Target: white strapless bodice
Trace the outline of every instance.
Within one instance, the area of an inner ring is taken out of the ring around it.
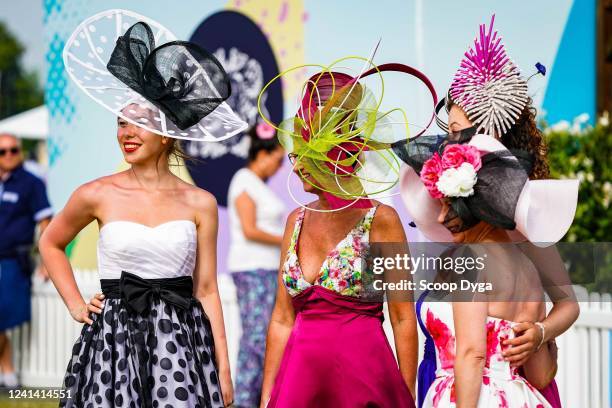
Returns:
[[[190,220],[175,220],[152,227],[129,221],[113,221],[106,224],[101,228],[97,247],[98,269],[101,279],[119,279],[122,271],[130,272],[145,279],[154,279],[192,276],[195,267],[197,246],[197,234],[196,225]]]

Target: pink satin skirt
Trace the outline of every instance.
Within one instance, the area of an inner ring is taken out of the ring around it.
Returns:
[[[414,408],[414,401],[401,375],[393,353],[382,327],[383,315],[381,302],[368,302],[342,295],[317,285],[312,285],[293,299],[296,320],[285,350],[268,406],[270,408],[361,408],[365,407]]]

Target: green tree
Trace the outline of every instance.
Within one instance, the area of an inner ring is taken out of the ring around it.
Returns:
[[[574,221],[563,241],[570,243],[592,243],[592,245],[575,245],[567,248],[572,254],[573,264],[570,269],[573,281],[584,285],[589,291],[612,292],[612,211],[610,204],[612,197],[612,129],[607,112],[594,126],[585,125],[587,118],[577,118],[571,123],[564,121],[544,129],[549,149],[548,156],[552,178],[571,178],[580,180],[579,198]]]
[[[9,30],[3,22],[0,22],[0,119],[19,113],[42,104],[44,100],[43,93],[38,84],[36,74],[23,68],[21,62],[21,58],[25,50],[23,46],[13,34]]]

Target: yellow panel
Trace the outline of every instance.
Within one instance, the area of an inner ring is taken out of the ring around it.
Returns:
[[[71,255],[70,261],[73,268],[84,269],[97,269],[97,264],[96,245],[98,237],[98,232],[97,221],[93,221],[80,232],[77,237]]]
[[[267,37],[270,43],[278,63],[280,72],[292,67],[304,64],[304,23],[308,17],[304,10],[303,1],[299,0],[268,0],[264,1],[230,0],[227,5],[227,9],[243,13],[256,23]],[[282,81],[284,100],[291,100],[299,89],[301,85],[306,79],[304,73],[296,70],[294,74],[284,76]]]

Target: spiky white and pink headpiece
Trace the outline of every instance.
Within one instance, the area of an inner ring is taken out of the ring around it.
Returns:
[[[463,109],[479,131],[484,131],[492,135],[496,132],[500,137],[507,132],[517,119],[528,102],[527,83],[520,75],[519,71],[507,55],[505,48],[497,31],[493,31],[493,27],[495,15],[493,15],[487,32],[485,24],[481,24],[479,36],[474,42],[474,46],[467,51],[455,75],[449,91],[453,101]]]

